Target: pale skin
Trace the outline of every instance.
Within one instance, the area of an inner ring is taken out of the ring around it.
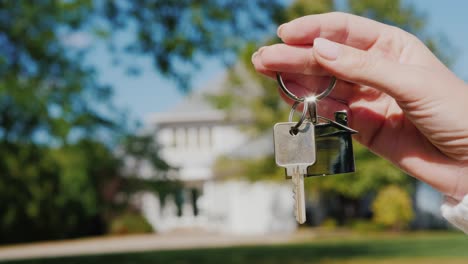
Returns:
[[[409,174],[429,184],[444,194],[460,201],[468,192],[468,86],[437,59],[425,45],[414,36],[400,29],[361,17],[342,13],[329,13],[301,17],[278,27],[278,35],[284,43],[263,47],[253,54],[252,61],[256,71],[274,79],[276,72],[280,72],[287,87],[298,96],[313,95],[317,89],[325,89],[332,74],[340,80],[330,96],[320,101],[318,105],[318,114],[330,117],[335,110],[348,110],[350,127],[360,132],[355,138],[372,151],[387,159]],[[282,94],[283,98],[289,103],[293,102]]]

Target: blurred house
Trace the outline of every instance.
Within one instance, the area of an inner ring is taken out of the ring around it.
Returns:
[[[297,228],[293,214],[293,208],[292,189],[288,180],[281,184],[277,183],[259,182],[253,183],[240,180],[225,180],[215,173],[213,166],[220,155],[235,156],[246,158],[267,154],[273,152],[273,145],[272,138],[252,140],[240,131],[239,127],[242,123],[249,122],[248,118],[240,116],[234,120],[227,121],[224,112],[213,108],[205,99],[205,94],[221,89],[224,79],[221,79],[205,89],[190,94],[179,104],[172,109],[164,113],[155,113],[148,118],[147,124],[154,132],[161,147],[161,157],[173,166],[179,168],[179,172],[176,178],[184,183],[184,188],[182,192],[166,198],[163,203],[155,194],[147,193],[141,198],[143,213],[156,230],[163,232],[178,229],[194,228],[217,232],[241,234],[259,234],[277,232],[292,232]]]

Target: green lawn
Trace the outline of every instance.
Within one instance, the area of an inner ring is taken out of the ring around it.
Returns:
[[[37,263],[53,264],[64,263],[96,264],[107,263],[120,264],[129,263],[143,264],[150,263],[175,263],[179,264],[192,263],[234,264],[241,263],[278,264],[322,263],[329,264],[333,263],[348,264],[366,263],[395,264],[401,263],[424,264],[441,263],[445,264],[456,263],[468,263],[468,236],[457,233],[434,233],[430,234],[420,234],[367,236],[363,235],[340,238],[331,238],[317,239],[313,241],[273,246],[250,246],[223,248],[163,251],[155,251],[151,252],[74,257],[7,262],[28,264]]]

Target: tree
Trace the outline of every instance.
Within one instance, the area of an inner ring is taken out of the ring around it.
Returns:
[[[117,160],[105,145],[88,140],[83,140],[73,145],[59,148],[51,148],[30,143],[14,144],[2,143],[0,149],[0,169],[2,173],[0,184],[0,197],[2,201],[0,213],[0,243],[29,241],[43,239],[55,239],[102,233],[106,228],[100,213],[107,204],[102,194],[107,185],[117,175]]]
[[[216,0],[178,1],[156,0],[130,1],[95,1],[83,0],[61,1],[48,0],[37,2],[21,1],[0,1],[0,172],[0,243],[71,237],[105,232],[106,208],[115,206],[110,199],[122,182],[134,180],[135,171],[122,173],[121,168],[128,154],[147,161],[159,171],[167,170],[168,166],[157,157],[157,153],[150,149],[137,149],[130,147],[146,142],[147,138],[127,136],[134,132],[126,127],[127,122],[111,104],[112,88],[97,81],[98,72],[91,66],[83,63],[88,48],[72,48],[66,45],[66,39],[74,33],[87,32],[105,42],[116,57],[144,55],[153,58],[155,70],[166,77],[174,79],[182,91],[190,88],[190,74],[204,57],[219,56],[227,63],[232,62],[246,40],[258,40],[262,32],[269,28],[271,15],[279,13],[281,6],[280,1],[228,1]],[[170,191],[176,187],[165,183],[162,173],[154,173],[155,181],[132,181],[133,190],[147,188]],[[127,43],[116,44],[119,34],[130,34],[134,37]],[[117,157],[117,144],[125,152]],[[124,138],[134,143],[125,145]],[[136,65],[126,64],[130,69]]]
[[[102,29],[106,32],[115,32],[116,28],[133,28],[136,32],[135,41],[123,44],[123,50],[132,54],[144,54],[153,58],[155,69],[160,73],[177,81],[183,90],[187,90],[192,70],[196,70],[205,57],[216,57],[228,64],[236,62],[238,52],[242,49],[247,41],[260,41],[264,31],[271,29],[271,18],[280,15],[283,9],[282,1],[277,0],[271,1],[265,0],[249,1],[235,0],[231,1],[215,0],[172,0],[116,1],[108,0],[94,10],[99,14],[104,14],[109,23]]]
[[[114,131],[115,126],[111,118],[102,115],[92,106],[105,103],[109,96],[109,88],[96,82],[94,71],[81,63],[82,52],[68,52],[61,40],[61,32],[68,32],[80,28],[86,19],[86,10],[90,5],[85,1],[68,2],[50,1],[35,3],[24,1],[0,1],[0,24],[0,161],[0,198],[2,202],[0,206],[0,243],[27,241],[49,238],[60,238],[71,237],[102,232],[102,224],[97,212],[101,207],[99,191],[106,178],[113,176],[116,169],[116,162],[109,147],[97,141],[97,137],[91,136],[100,131]]]

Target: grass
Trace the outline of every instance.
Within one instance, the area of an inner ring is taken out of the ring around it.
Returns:
[[[401,264],[405,263],[418,264],[429,264],[438,263],[449,264],[468,263],[468,236],[457,233],[428,233],[424,234],[405,234],[401,235],[367,236],[363,235],[339,238],[327,238],[290,244],[270,246],[249,246],[222,248],[162,251],[155,251],[149,252],[105,255],[72,257],[18,261],[3,263],[30,264],[36,263],[45,264],[72,263],[88,264],[103,263],[128,264],[132,263],[145,264],[162,263],[167,264],[174,263],[179,264],[194,263],[201,264],[206,263],[227,264],[248,263],[271,264],[299,264],[303,263],[344,264],[368,264],[372,263],[383,264]]]

